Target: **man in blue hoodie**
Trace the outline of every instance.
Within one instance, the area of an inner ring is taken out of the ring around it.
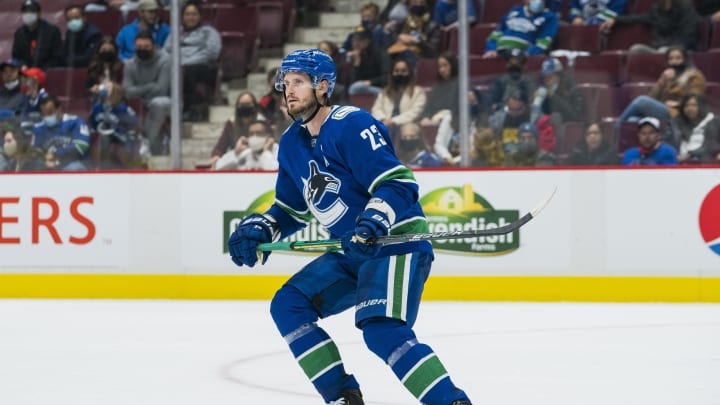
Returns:
[[[159,7],[156,0],[140,0],[138,4],[138,18],[123,27],[118,34],[116,40],[119,50],[119,56],[121,60],[131,59],[134,55],[134,43],[136,35],[142,31],[149,31],[152,35],[155,46],[159,48],[163,46],[170,33],[169,26],[159,20]]]

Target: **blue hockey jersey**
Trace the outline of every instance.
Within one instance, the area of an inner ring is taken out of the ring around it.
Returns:
[[[390,231],[394,234],[428,232],[427,222],[418,200],[419,189],[412,172],[398,160],[385,125],[371,116],[368,112],[352,106],[333,106],[317,137],[313,138],[305,127],[298,122],[293,123],[281,137],[278,156],[280,166],[276,183],[276,197],[274,205],[266,212],[277,220],[281,231],[281,238],[290,235],[308,224],[312,215],[328,229],[332,237],[337,238],[354,229],[357,217],[364,209],[370,198],[379,198],[388,203],[397,215]],[[430,242],[412,242],[383,247],[381,255],[401,254],[419,250],[432,252]]]
[[[75,115],[63,114],[61,122],[52,127],[48,127],[44,122],[37,123],[33,128],[32,146],[46,152],[53,147],[55,155],[61,162],[65,163],[76,160],[81,160],[87,157],[89,148],[89,131],[87,126],[83,120]]]
[[[570,5],[570,12],[567,19],[571,22],[576,18],[580,17],[584,19],[587,24],[599,24],[611,18],[614,18],[623,13],[627,4],[627,0],[571,0]]]
[[[550,48],[557,34],[558,22],[556,14],[548,10],[532,15],[525,6],[516,6],[511,8],[501,21],[496,30],[491,33],[486,42],[486,50],[514,49],[515,48],[523,50],[530,55],[540,55],[546,53]]]

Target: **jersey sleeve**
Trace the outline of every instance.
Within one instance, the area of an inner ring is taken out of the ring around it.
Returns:
[[[294,233],[308,225],[311,219],[311,214],[303,198],[283,165],[281,164],[278,171],[275,190],[276,191],[275,200],[273,204],[265,214],[270,216],[274,219],[278,226],[278,230],[280,234],[279,239],[282,239]]]

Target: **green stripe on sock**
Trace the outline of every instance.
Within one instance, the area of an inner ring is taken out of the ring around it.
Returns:
[[[303,354],[303,357],[297,361],[309,379],[313,379],[322,371],[332,364],[341,360],[341,358],[337,346],[331,341],[328,342],[314,349],[312,352]]]
[[[435,381],[440,377],[448,373],[436,355],[433,355],[426,359],[421,365],[405,378],[403,383],[408,390],[417,398],[420,399],[420,395]]]
[[[393,300],[392,317],[396,319],[402,319],[403,289],[404,269],[405,267],[406,255],[398,255],[395,266],[395,270],[393,294]]]

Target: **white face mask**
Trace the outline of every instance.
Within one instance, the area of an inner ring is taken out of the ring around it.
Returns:
[[[19,80],[15,80],[13,81],[5,82],[4,85],[7,90],[12,90],[16,89],[19,85]]]
[[[23,22],[26,26],[31,26],[37,23],[38,19],[38,14],[34,12],[25,12],[27,13],[22,13],[21,17]]]
[[[529,4],[529,9],[531,13],[535,14],[539,13],[543,11],[545,6],[543,0],[531,0]]]
[[[14,142],[4,143],[4,152],[6,156],[10,156],[11,157],[15,155],[17,151],[17,143]]]
[[[250,136],[248,139],[248,145],[250,149],[254,152],[261,152],[264,146],[266,141],[266,137],[256,136]]]

